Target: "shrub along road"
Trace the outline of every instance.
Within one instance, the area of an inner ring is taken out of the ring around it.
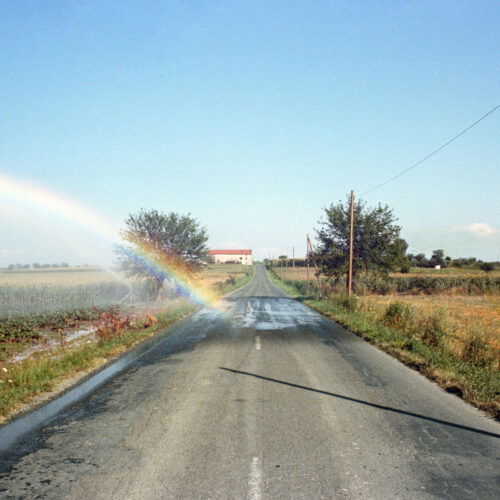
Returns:
[[[0,490],[4,498],[34,497],[59,498],[367,498],[499,498],[498,462],[500,426],[454,396],[446,393],[417,373],[284,294],[269,281],[262,266],[257,266],[253,281],[224,300],[221,310],[203,309],[180,323],[157,349],[138,359],[132,368],[96,392],[92,397],[69,409],[42,430],[29,436],[3,458]]]

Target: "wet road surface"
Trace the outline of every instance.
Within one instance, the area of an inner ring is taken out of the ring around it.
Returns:
[[[203,309],[174,327],[171,334],[123,373],[82,402],[65,411],[45,428],[28,436],[4,457],[0,469],[0,498],[154,499],[159,498],[308,498],[454,498],[498,498],[500,492],[499,425],[367,343],[290,298],[270,283],[263,268],[258,266],[252,282],[226,299],[221,310]]]

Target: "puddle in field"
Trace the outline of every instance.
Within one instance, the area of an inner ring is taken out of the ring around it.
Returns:
[[[34,354],[46,351],[50,351],[64,344],[93,335],[96,330],[96,326],[90,326],[85,328],[81,328],[75,331],[63,332],[63,335],[58,338],[45,336],[43,340],[38,343],[27,348],[23,351],[14,355],[9,361],[18,362],[28,358]]]

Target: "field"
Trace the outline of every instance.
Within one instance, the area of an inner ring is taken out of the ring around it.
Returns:
[[[93,268],[69,268],[66,269],[0,271],[0,315],[13,314],[36,314],[52,311],[98,307],[104,307],[120,304],[132,291],[133,301],[147,301],[148,291],[140,281],[129,279],[118,271]],[[196,280],[201,287],[215,290],[219,292],[237,283],[249,270],[248,266],[215,264],[208,266],[199,273]]]
[[[454,267],[441,269],[423,268],[419,268],[413,267],[409,273],[391,273],[390,277],[431,277],[435,278],[440,277],[483,277],[487,276],[499,278],[500,276],[500,270],[493,271],[487,274],[483,271],[479,269],[468,268],[464,269]],[[307,269],[306,267],[278,267],[273,268],[278,272],[286,273],[287,279],[306,279]],[[314,280],[314,266],[311,265],[310,270],[310,275]]]
[[[250,266],[245,266],[238,264],[209,264],[198,276],[199,281],[206,287],[213,287],[219,284],[231,283],[242,277],[253,268]]]
[[[154,302],[143,283],[128,279],[119,273],[94,268],[69,268],[63,269],[21,270],[0,272],[0,421],[37,395],[53,389],[62,380],[90,370],[135,344],[143,340],[195,308],[197,304],[168,288]],[[238,265],[209,265],[195,278],[200,288],[209,289],[215,298],[241,286],[252,278],[253,267]],[[133,300],[122,300],[128,296]]]
[[[450,332],[449,339],[450,348],[456,353],[463,348],[463,344],[473,335],[481,334],[494,349],[499,357],[500,347],[500,294],[491,292],[480,294],[465,294],[456,289],[444,290],[434,292],[427,290],[415,290],[410,293],[400,293],[396,292],[381,294],[367,292],[359,296],[359,303],[364,310],[372,315],[382,315],[390,303],[397,301],[412,307],[417,314],[428,316],[440,314],[444,317]],[[425,273],[412,269],[412,273],[404,274],[394,274],[395,279],[401,277],[406,280],[414,277],[419,278],[425,275],[434,278],[469,278],[484,277],[485,273],[481,270],[476,273],[467,271],[462,273],[457,270],[429,270]],[[303,268],[277,268],[277,274],[284,279],[302,282],[306,281],[307,270]],[[311,270],[310,276],[311,283],[316,284],[316,278]],[[492,277],[500,277],[500,272],[496,271],[491,273]]]
[[[111,273],[104,270],[85,268],[58,270],[40,270],[12,271],[0,273],[0,360],[7,359],[16,353],[22,352],[33,343],[51,343],[55,334],[67,338],[74,338],[74,329],[86,329],[89,337],[97,322],[110,311],[117,316],[156,314],[158,310],[169,308],[179,296],[177,291],[166,287],[157,300],[152,301],[150,293],[143,282],[135,280],[129,280],[117,272]],[[214,297],[231,291],[250,279],[252,268],[239,265],[210,265],[201,271],[196,279],[199,287],[210,292]]]
[[[122,276],[119,272],[109,271],[97,268],[67,268],[65,269],[44,269],[36,270],[32,269],[28,270],[0,271],[0,287],[7,285],[59,285],[64,286],[93,284],[101,282],[118,281]]]
[[[53,269],[0,271],[0,287],[7,285],[57,285],[62,286],[83,285],[126,280],[128,279],[119,270],[109,270],[97,268],[67,268],[65,269]],[[223,281],[232,276],[238,277],[244,275],[249,266],[244,266],[237,264],[209,264],[199,273],[198,278],[204,283],[214,283],[218,281]]]
[[[323,294],[321,299],[316,278],[311,269],[309,291],[306,286],[306,268],[275,268],[271,273],[277,283],[293,295],[301,297],[307,304],[339,322],[352,331],[362,336],[411,366],[418,369],[447,389],[461,395],[468,401],[500,418],[500,403],[498,397],[500,390],[500,293],[498,285],[499,275],[487,277],[479,275],[452,272],[444,276],[440,271],[436,270],[423,277],[420,272],[391,276],[394,283],[381,293],[376,293],[364,284],[360,286],[362,293],[352,297],[347,297],[344,286],[338,287],[323,283]],[[405,289],[403,293],[397,293],[398,287]],[[375,288],[380,289],[378,281]],[[454,286],[447,287],[448,282]]]

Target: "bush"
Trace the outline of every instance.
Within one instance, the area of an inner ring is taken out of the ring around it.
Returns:
[[[123,331],[131,326],[131,319],[128,315],[124,318],[120,316],[119,310],[111,310],[102,314],[96,325],[95,335],[100,341],[107,340],[123,333]]]
[[[442,311],[426,316],[422,317],[418,322],[416,326],[416,332],[417,334],[425,344],[431,347],[443,347],[443,342],[447,332],[445,317]]]
[[[494,363],[495,359],[491,345],[487,341],[483,332],[478,330],[470,332],[468,337],[464,341],[464,346],[461,355],[462,360],[473,363],[484,368],[489,367]]]
[[[356,311],[357,309],[357,297],[353,295],[350,296],[346,294],[340,294],[338,295],[333,297],[334,302],[335,302],[347,311],[352,312]]]
[[[413,326],[414,316],[414,311],[411,306],[400,302],[393,302],[387,306],[383,316],[382,321],[386,326],[406,331],[410,331]]]
[[[485,262],[480,265],[480,269],[488,273],[492,271],[494,271],[494,265],[490,263]]]
[[[400,269],[400,272],[405,274],[410,272],[411,268],[409,263],[406,263],[402,265]]]

